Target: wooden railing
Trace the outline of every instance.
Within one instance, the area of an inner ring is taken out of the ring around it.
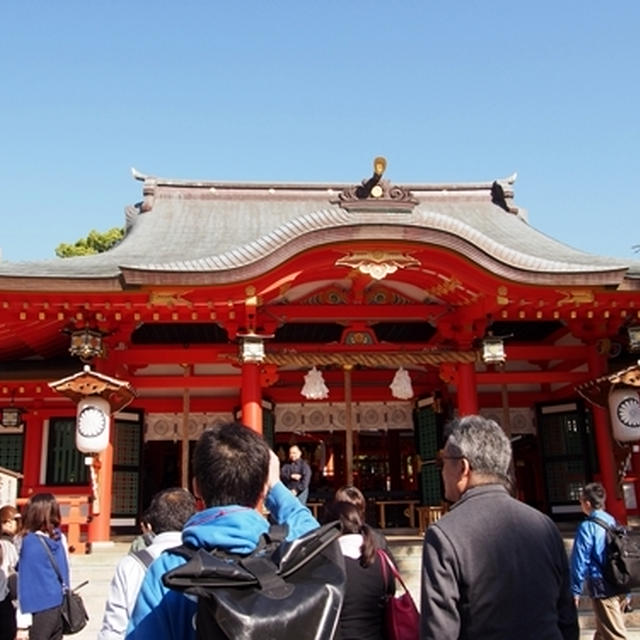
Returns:
[[[407,506],[403,513],[408,519],[410,528],[415,528],[415,509],[419,501],[410,499],[386,500],[375,500],[375,504],[377,505],[379,512],[378,522],[381,529],[386,529],[386,507],[393,505],[407,505]]]
[[[321,514],[321,510],[324,506],[324,502],[320,501],[308,501],[307,506],[312,512],[317,521]]]
[[[418,528],[420,536],[424,534],[428,526],[435,522],[443,515],[444,511],[443,506],[421,506],[416,508],[418,516]]]
[[[60,506],[61,516],[61,527],[67,538],[68,546],[69,553],[90,553],[90,545],[86,539],[86,529],[90,519],[91,507],[88,495],[68,495],[60,494],[55,496],[57,501]],[[17,505],[21,507],[28,502],[28,498],[18,498]]]

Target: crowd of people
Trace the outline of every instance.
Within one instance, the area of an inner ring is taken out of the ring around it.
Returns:
[[[512,453],[510,441],[497,423],[474,414],[454,421],[448,426],[439,459],[448,513],[427,528],[423,544],[419,637],[425,639],[507,639],[578,640],[577,604],[584,587],[591,598],[597,623],[596,640],[626,638],[623,611],[626,597],[607,585],[603,575],[605,529],[594,518],[613,525],[614,519],[604,510],[606,495],[601,484],[592,482],[583,488],[580,501],[586,519],[579,525],[570,559],[557,526],[548,516],[514,498],[511,491]],[[290,446],[288,463],[283,465],[261,436],[238,422],[229,422],[205,430],[195,446],[193,492],[174,486],[157,493],[143,516],[144,531],[117,567],[110,586],[98,640],[196,639],[197,603],[196,598],[164,585],[163,576],[188,562],[176,549],[180,545],[206,552],[218,552],[241,558],[253,552],[272,525],[284,525],[288,541],[309,534],[321,525],[306,506],[310,472],[298,445]],[[60,507],[51,493],[31,495],[22,512],[10,504],[0,508],[0,640],[57,640],[62,637],[61,603],[64,586],[70,584],[67,542],[61,530]],[[341,523],[341,533],[337,541],[343,562],[344,593],[336,629],[340,640],[386,640],[385,601],[395,593],[394,577],[381,565],[380,548],[394,561],[384,535],[366,522],[366,499],[357,487],[339,487],[320,520]],[[205,509],[196,510],[197,499]]]

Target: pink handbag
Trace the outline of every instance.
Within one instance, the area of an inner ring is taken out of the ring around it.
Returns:
[[[390,557],[381,549],[376,550],[380,558],[384,582],[387,584],[387,566],[405,591],[401,596],[388,595],[385,607],[385,623],[388,640],[419,640],[419,632],[420,615],[409,591]]]

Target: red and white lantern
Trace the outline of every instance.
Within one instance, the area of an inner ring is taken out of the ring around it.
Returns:
[[[110,411],[110,405],[107,400],[99,396],[94,395],[84,397],[78,402],[77,409],[76,434],[76,446],[82,453],[98,453],[106,449],[109,443]]]
[[[629,387],[618,387],[611,390],[609,396],[609,406],[613,435],[614,439],[620,442],[631,442],[640,440],[640,395],[637,388]]]

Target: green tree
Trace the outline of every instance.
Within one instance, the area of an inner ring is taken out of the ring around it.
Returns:
[[[79,240],[72,244],[61,243],[55,250],[57,256],[63,258],[96,254],[104,252],[112,248],[120,242],[124,236],[124,228],[115,227],[105,232],[99,232],[95,230],[90,231],[87,237]]]

